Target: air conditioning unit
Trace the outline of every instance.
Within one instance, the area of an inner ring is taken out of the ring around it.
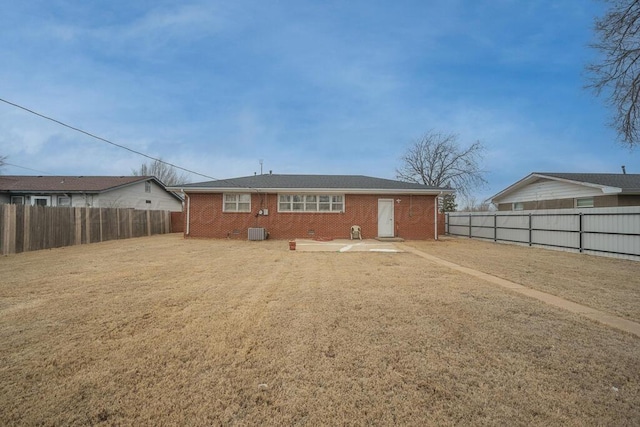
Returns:
[[[267,232],[265,228],[249,228],[248,231],[248,240],[253,241],[258,241],[265,240],[267,237]]]

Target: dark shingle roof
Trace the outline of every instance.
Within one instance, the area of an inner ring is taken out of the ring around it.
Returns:
[[[144,181],[155,178],[147,176],[122,176],[120,177],[110,176],[9,176],[0,176],[0,191],[42,192],[90,192],[97,193],[137,182]]]
[[[621,188],[623,193],[634,192],[640,192],[640,174],[620,174],[598,173],[555,173],[537,172],[533,175],[542,175],[556,178],[611,187]]]
[[[259,175],[189,184],[173,187],[186,189],[223,189],[234,188],[259,189],[313,189],[370,190],[432,190],[436,191],[446,189],[414,183],[378,178],[359,175],[298,175],[265,174]]]

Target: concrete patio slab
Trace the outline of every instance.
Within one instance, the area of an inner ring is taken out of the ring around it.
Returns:
[[[305,252],[372,252],[395,253],[405,252],[400,249],[392,242],[383,242],[371,239],[359,240],[340,239],[328,241],[321,241],[309,239],[296,239],[296,251]]]

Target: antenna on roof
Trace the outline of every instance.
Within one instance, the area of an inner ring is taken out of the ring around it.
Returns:
[[[625,165],[623,165],[621,166],[622,170],[622,173],[625,174],[626,174],[626,169]]]
[[[259,159],[260,167],[261,176],[263,173],[263,159]]]

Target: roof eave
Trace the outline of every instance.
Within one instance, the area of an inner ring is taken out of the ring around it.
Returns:
[[[431,189],[380,189],[358,188],[253,188],[221,187],[213,188],[207,187],[168,187],[167,190],[189,193],[218,193],[231,192],[238,193],[242,192],[247,193],[300,193],[333,194],[337,193],[350,194],[412,194],[429,195],[450,194],[456,191],[452,189],[441,189],[437,188]]]

